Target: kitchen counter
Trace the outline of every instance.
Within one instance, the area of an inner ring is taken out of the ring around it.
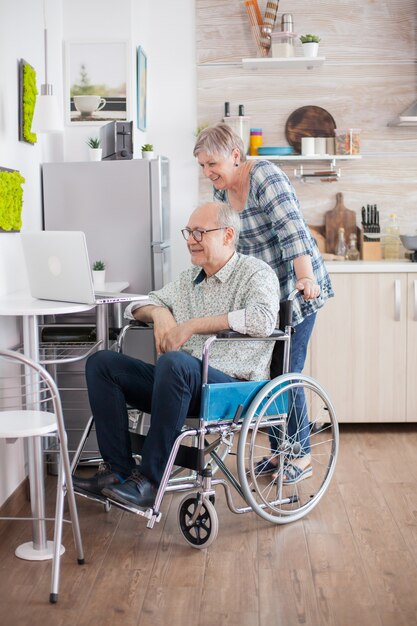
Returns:
[[[414,263],[406,259],[401,259],[397,260],[377,261],[326,261],[325,265],[329,273],[380,273],[417,273],[417,263]]]

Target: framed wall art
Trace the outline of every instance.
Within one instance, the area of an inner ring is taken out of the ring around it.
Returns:
[[[19,232],[22,224],[23,190],[22,186],[26,179],[18,171],[10,169],[4,167],[0,167],[0,232]]]
[[[37,94],[36,79],[36,73],[33,67],[23,59],[20,59],[18,68],[19,76],[18,85],[19,83],[19,140],[34,145],[37,141],[37,137],[35,133],[31,132],[31,129]]]
[[[147,127],[147,57],[142,47],[140,45],[137,50],[137,126],[139,130],[145,131]]]
[[[128,120],[128,79],[129,75],[128,66],[128,43],[124,40],[108,40],[104,41],[67,41],[65,47],[65,95],[66,123],[72,126],[84,124],[93,125],[100,125],[104,122]]]

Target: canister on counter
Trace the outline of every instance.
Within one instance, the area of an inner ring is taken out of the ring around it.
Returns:
[[[250,156],[258,156],[258,148],[262,146],[263,141],[262,128],[251,128],[250,133],[249,152]]]

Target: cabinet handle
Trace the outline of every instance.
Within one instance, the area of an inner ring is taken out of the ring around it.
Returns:
[[[395,299],[394,302],[394,321],[398,321],[399,322],[401,318],[401,283],[400,279],[396,279],[394,282]]]
[[[416,321],[417,321],[417,280],[414,280],[414,308],[413,320]]]

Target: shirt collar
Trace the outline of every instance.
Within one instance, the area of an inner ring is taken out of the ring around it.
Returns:
[[[219,282],[225,283],[229,279],[233,272],[238,261],[239,256],[237,252],[234,253],[227,263],[216,273],[211,277],[215,277]],[[204,269],[200,269],[200,270],[194,279],[194,284],[198,285],[202,283],[205,279],[207,277]]]

